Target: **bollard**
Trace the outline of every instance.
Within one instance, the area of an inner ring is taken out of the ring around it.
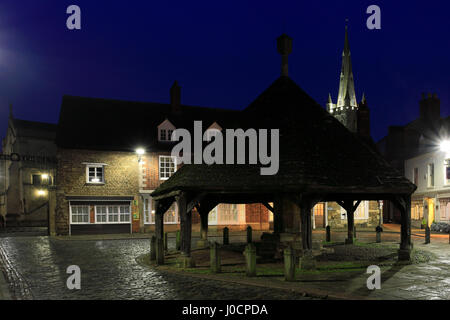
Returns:
[[[211,243],[210,248],[210,269],[212,273],[220,273],[221,271],[221,263],[219,246],[217,242],[213,242],[215,243]]]
[[[179,251],[180,251],[181,247],[181,234],[180,230],[177,230],[176,235],[176,250]]]
[[[425,244],[430,244],[430,241],[431,231],[429,226],[426,226],[425,233]]]
[[[227,227],[226,226],[223,230],[223,245],[229,245],[229,228]]]
[[[156,259],[156,236],[152,236],[150,242],[150,261],[155,261]]]
[[[449,234],[449,245],[450,243],[450,232]]]
[[[247,232],[247,241],[248,245],[250,243],[252,243],[252,230],[251,226],[248,226],[246,230]]]
[[[377,226],[376,229],[376,243],[381,243],[381,232],[384,230],[379,226]]]
[[[163,239],[157,239],[156,244],[156,261],[157,265],[163,265],[164,263],[164,246]]]
[[[256,276],[256,249],[255,244],[251,243],[246,246],[246,248],[244,252],[246,263],[246,273],[247,277],[252,277]]]
[[[296,269],[295,256],[295,251],[291,248],[293,247],[289,247],[284,250],[284,269],[285,281],[295,281],[295,273]]]
[[[331,242],[331,230],[330,226],[327,226],[326,229],[326,242],[329,242],[327,243]]]
[[[168,250],[168,234],[166,231],[164,234],[164,241],[163,239],[164,243],[164,251],[167,252]]]

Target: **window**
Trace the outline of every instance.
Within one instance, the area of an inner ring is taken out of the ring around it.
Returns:
[[[413,173],[413,182],[417,187],[418,185],[418,177],[419,173],[418,172],[418,168],[414,168]]]
[[[95,207],[96,213],[96,223],[106,223],[107,221],[107,207],[105,206],[97,206]]]
[[[87,173],[87,183],[96,184],[100,184],[104,183],[104,165],[98,165],[92,164],[94,165],[87,165],[86,169]]]
[[[444,173],[445,185],[450,185],[450,159],[447,159],[445,162],[445,171]]]
[[[172,141],[172,135],[174,130],[167,130],[167,134],[168,132],[167,136],[167,140]]]
[[[223,204],[219,205],[219,218],[220,224],[235,223],[239,222],[238,221],[238,209],[236,204]]]
[[[368,219],[369,217],[369,202],[367,201],[362,201],[354,213],[354,219],[357,220],[361,220]],[[347,213],[341,206],[341,218],[342,220],[347,219]]]
[[[119,218],[120,222],[130,222],[130,206],[120,206],[120,216]]]
[[[160,156],[159,159],[159,172],[160,180],[165,180],[169,179],[176,170],[176,157],[168,156]]]
[[[155,222],[155,210],[153,209],[155,206],[155,202],[151,197],[149,201],[149,199],[145,199],[144,202],[144,220],[146,224],[154,224]],[[175,224],[179,223],[179,219],[177,207],[176,203],[173,203],[171,207],[165,212],[164,217],[164,224]]]
[[[161,129],[160,132],[160,141],[167,141],[167,133],[166,129]]]
[[[119,222],[119,207],[117,206],[109,206],[108,209],[108,222],[112,223],[117,222]]]
[[[144,224],[150,224],[151,222],[151,214],[150,216],[151,210],[151,202],[149,198],[147,197],[148,198],[144,198]]]
[[[434,187],[434,164],[428,164],[428,179],[427,184],[429,188]]]
[[[219,134],[221,134],[221,131],[217,129],[208,129],[206,132],[206,141],[212,141],[212,137],[216,137]]]
[[[71,215],[71,223],[74,224],[85,224],[89,223],[89,206],[72,206],[70,207]]]

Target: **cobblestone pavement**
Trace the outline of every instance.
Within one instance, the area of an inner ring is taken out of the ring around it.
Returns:
[[[157,299],[236,299],[240,300],[253,299],[306,299],[302,295],[283,290],[269,290],[253,286],[240,285],[213,280],[206,280],[156,271],[137,264],[135,258],[149,251],[149,239],[86,241],[63,241],[45,237],[8,237],[0,239],[0,261],[12,286],[13,295],[18,299],[33,299],[46,300],[69,299],[108,299]],[[70,275],[65,273],[69,265],[78,265],[81,270],[81,290],[70,291],[66,286],[67,279]],[[169,242],[169,248],[175,244]]]

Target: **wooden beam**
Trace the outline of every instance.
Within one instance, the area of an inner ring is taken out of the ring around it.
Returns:
[[[263,202],[262,204],[270,211],[273,213],[275,213],[274,210],[275,209],[271,206],[270,205],[268,202]]]

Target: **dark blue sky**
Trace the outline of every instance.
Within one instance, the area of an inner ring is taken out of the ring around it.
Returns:
[[[2,0],[0,4],[0,135],[4,136],[7,124],[8,106],[12,102],[16,118],[57,123],[62,94],[161,102],[169,102],[169,87],[176,78],[182,87],[182,100],[184,104],[229,108],[244,108],[278,77],[280,72],[280,58],[276,50],[275,38],[285,31],[294,39],[294,48],[290,58],[290,76],[307,92],[321,104],[325,104],[329,91],[336,100],[344,37],[345,17],[349,18],[350,41],[358,101],[365,90],[372,117],[372,135],[377,140],[386,134],[388,125],[403,125],[418,116],[418,102],[422,92],[436,92],[441,100],[441,115],[450,116],[450,26],[448,1],[322,1],[158,1]],[[66,28],[66,8],[72,4],[80,5],[82,12],[82,31],[71,31]],[[382,29],[373,31],[366,28],[366,8],[372,4],[380,5],[382,14]],[[85,119],[94,123],[102,119]]]

